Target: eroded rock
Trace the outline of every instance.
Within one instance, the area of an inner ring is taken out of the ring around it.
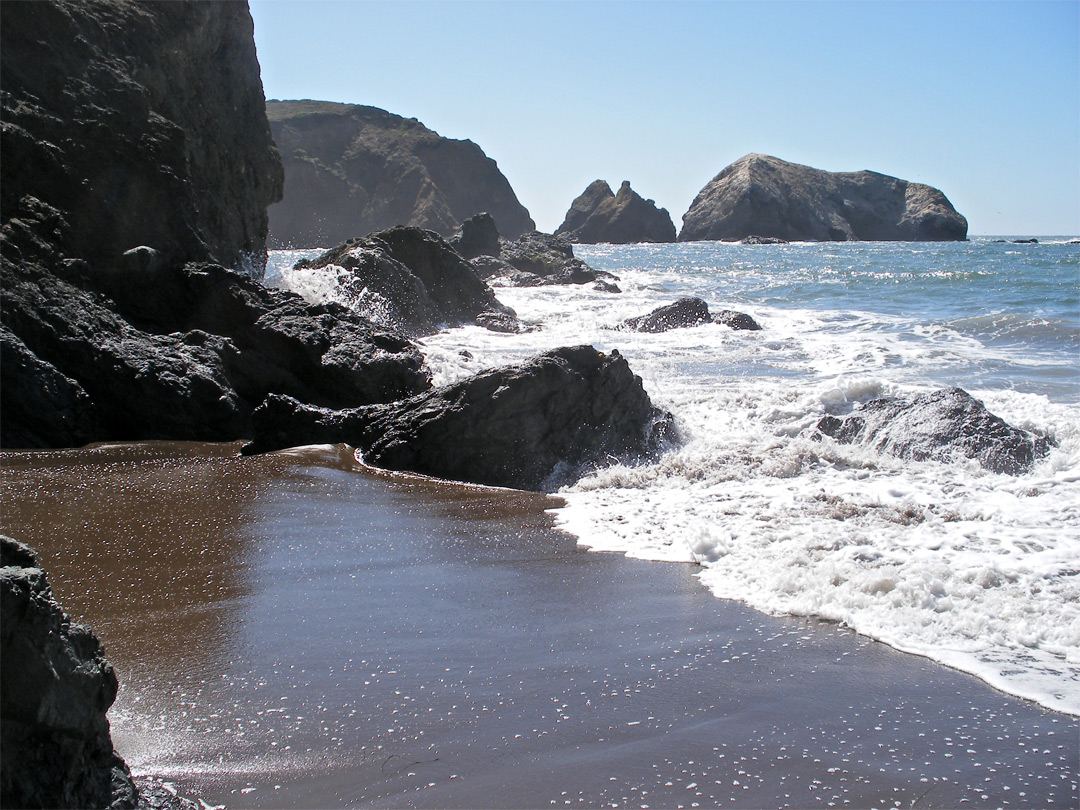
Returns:
[[[686,297],[670,304],[659,307],[648,314],[631,318],[623,322],[622,327],[634,331],[650,333],[666,332],[672,329],[691,327],[711,323],[720,323],[736,330],[757,330],[761,328],[753,318],[747,314],[729,310],[722,310],[714,314],[710,312],[707,304],[704,300],[694,297]]]
[[[623,244],[648,242],[657,243],[675,242],[676,232],[667,209],[657,208],[653,200],[646,200],[631,189],[629,181],[624,181],[617,194],[612,192],[610,187],[604,180],[595,180],[572,203],[561,225],[556,229],[555,234],[566,237],[575,242],[590,244],[604,243]]]

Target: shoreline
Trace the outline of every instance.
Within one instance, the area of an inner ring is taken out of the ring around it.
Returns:
[[[927,807],[1071,804],[1076,801],[1077,720],[1010,697],[969,676],[815,620],[769,616],[708,594],[690,564],[667,565],[581,550],[571,536],[553,529],[548,496],[474,490],[429,480],[388,480],[363,473],[346,448],[313,448],[246,460],[231,455],[233,446],[157,444],[66,451],[35,460],[4,455],[3,480],[15,509],[5,508],[3,530],[17,535],[39,517],[32,534],[64,608],[99,632],[122,683],[112,715],[114,740],[135,774],[168,780],[183,794],[230,807],[414,806],[418,807],[659,806],[869,806],[898,801]]]

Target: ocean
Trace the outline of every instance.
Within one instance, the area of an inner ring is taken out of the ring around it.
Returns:
[[[619,277],[620,294],[598,292],[588,286],[496,287],[497,297],[537,330],[505,335],[470,326],[446,330],[419,342],[438,385],[485,369],[519,361],[553,347],[584,343],[624,354],[656,404],[675,414],[683,441],[654,461],[598,469],[558,493],[566,504],[551,510],[557,524],[590,550],[620,552],[637,559],[696,563],[697,576],[712,594],[778,616],[814,617],[973,675],[996,688],[1060,712],[1080,715],[1080,298],[1080,248],[1064,237],[1045,237],[1031,245],[979,236],[963,243],[811,243],[748,245],[709,242],[666,245],[575,246],[576,256]],[[874,397],[915,395],[950,386],[962,387],[1008,423],[1051,438],[1056,446],[1030,472],[1016,476],[987,472],[967,458],[949,462],[901,460],[862,446],[813,439],[821,416],[847,414]],[[711,308],[748,312],[763,328],[754,333],[711,324],[659,334],[639,334],[618,329],[620,322],[685,296],[701,296]],[[325,271],[293,271],[294,262],[319,251],[272,251],[266,283],[357,306]]]

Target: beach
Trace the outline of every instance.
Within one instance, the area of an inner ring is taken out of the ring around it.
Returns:
[[[574,537],[555,528],[559,498],[371,472],[344,446],[309,448],[251,458],[238,457],[238,445],[148,443],[2,455],[3,531],[37,548],[61,605],[100,636],[122,685],[110,715],[116,747],[137,776],[155,776],[214,807],[555,807],[914,807],[1076,806],[1079,721],[1001,692],[930,660],[901,653],[827,621],[768,615],[710,594],[697,577],[701,567],[585,552]]]

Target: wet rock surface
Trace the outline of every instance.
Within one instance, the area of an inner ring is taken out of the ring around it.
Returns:
[[[488,259],[477,267],[491,276],[500,275],[512,286],[540,286],[554,284],[585,284],[603,282],[609,284],[619,280],[613,274],[596,270],[574,256],[572,243],[565,237],[534,231],[512,241],[503,242],[497,264]]]
[[[749,154],[724,169],[701,190],[684,216],[679,241],[763,239],[838,241],[942,241],[967,239],[967,221],[938,189],[869,171],[833,173],[759,154]]]
[[[516,331],[510,326],[517,321],[512,310],[499,302],[490,287],[482,280],[473,266],[434,232],[412,227],[396,227],[344,243],[318,257],[298,263],[300,269],[331,267],[340,267],[338,281],[344,290],[355,294],[355,308],[375,319],[416,336],[432,334],[443,326],[455,326],[470,323],[499,323],[502,331]]]
[[[656,409],[626,362],[617,352],[605,355],[586,345],[553,350],[520,365],[483,372],[464,380],[397,403],[349,410],[318,409],[285,397],[271,397],[255,412],[256,439],[244,449],[248,454],[310,443],[343,442],[360,448],[367,463],[390,470],[404,470],[460,481],[535,490],[552,490],[589,466],[649,455],[674,436],[671,414]]]
[[[716,313],[711,313],[706,302],[700,298],[686,297],[667,305],[662,306],[645,315],[630,318],[623,322],[622,328],[637,332],[656,333],[664,332],[674,329],[691,327],[711,323],[719,323],[737,330],[760,330],[760,326],[750,315],[730,310],[721,310]]]
[[[483,211],[491,214],[500,232],[513,238],[536,227],[495,162],[473,141],[443,138],[415,119],[405,118],[374,107],[317,101],[268,101],[265,107],[285,168],[284,198],[269,209],[271,242],[274,246],[323,247],[403,224],[431,230],[449,238],[465,220]]]
[[[567,237],[572,241],[589,244],[603,243],[624,244],[647,242],[658,243],[674,242],[676,238],[675,227],[667,210],[656,206],[652,200],[646,200],[631,189],[629,181],[623,181],[617,194],[613,193],[606,181],[596,179],[573,201],[561,225],[556,229],[555,234]]]
[[[822,417],[817,426],[818,434],[844,444],[858,443],[903,459],[946,462],[959,457],[974,459],[987,471],[1016,475],[1030,470],[1035,463],[1047,455],[1052,445],[1050,439],[1012,426],[988,411],[982,403],[961,389],[953,387],[910,399],[886,398],[873,400],[851,415],[841,418],[830,416]]]

